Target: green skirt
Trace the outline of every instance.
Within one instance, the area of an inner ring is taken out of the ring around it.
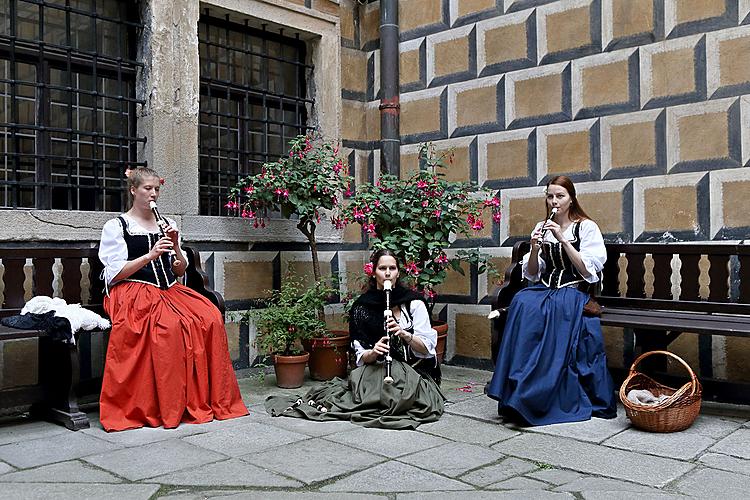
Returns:
[[[430,377],[422,376],[406,363],[394,360],[391,371],[394,380],[393,384],[387,385],[383,384],[384,368],[382,364],[365,365],[353,370],[347,380],[337,378],[314,387],[304,396],[270,396],[266,399],[265,408],[271,416],[287,416],[320,421],[346,420],[365,427],[373,427],[389,429],[416,429],[420,424],[437,421],[443,413],[445,399],[438,386]]]

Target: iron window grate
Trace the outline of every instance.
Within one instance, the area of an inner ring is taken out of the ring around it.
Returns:
[[[313,70],[311,65],[306,64],[306,45],[298,36],[290,37],[267,30],[265,25],[260,29],[232,21],[227,15],[224,19],[210,16],[208,10],[201,17],[199,24],[200,84],[199,154],[200,158],[200,213],[204,215],[220,215],[228,213],[224,207],[230,187],[234,185],[241,175],[258,172],[264,162],[275,160],[283,154],[290,139],[311,130],[307,125],[307,117],[315,101],[307,98],[306,83]]]
[[[136,165],[137,145],[147,139],[137,136],[136,107],[145,102],[135,97],[136,70],[143,65],[136,61],[136,35],[144,26],[138,21],[137,2],[122,0],[0,0],[0,159],[0,207],[21,208],[121,211],[126,206],[123,173],[126,165]]]

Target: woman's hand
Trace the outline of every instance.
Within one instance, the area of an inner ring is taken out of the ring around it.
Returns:
[[[153,261],[160,257],[163,253],[171,251],[174,247],[172,240],[168,237],[162,237],[156,242],[147,255],[149,261]]]
[[[173,247],[177,247],[179,243],[179,233],[177,229],[170,225],[165,226],[165,232],[166,236],[170,239],[173,245]]]
[[[560,225],[553,220],[547,220],[543,226],[541,231],[551,231],[557,240],[562,243],[566,241],[564,235],[563,237],[562,231]]]
[[[542,237],[542,226],[540,226],[532,233],[530,242],[533,249],[534,248],[538,248],[540,244],[540,241]]]
[[[376,358],[378,356],[387,354],[389,351],[388,337],[384,336],[375,344],[372,350],[376,354]]]

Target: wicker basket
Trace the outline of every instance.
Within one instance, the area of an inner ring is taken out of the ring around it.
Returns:
[[[700,411],[702,388],[694,372],[686,362],[676,355],[667,351],[651,351],[642,354],[633,362],[628,376],[623,383],[619,391],[620,399],[625,408],[628,417],[634,426],[652,432],[671,432],[680,431],[690,427]],[[681,363],[689,373],[691,380],[678,389],[672,388],[661,384],[636,370],[637,365],[645,358],[657,354],[669,356]],[[628,400],[627,395],[632,389],[643,389],[648,390],[656,396],[665,395],[670,396],[660,403],[653,405],[638,404]]]

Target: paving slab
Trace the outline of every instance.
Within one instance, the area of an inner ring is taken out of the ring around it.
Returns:
[[[617,417],[613,419],[609,419],[593,418],[587,421],[546,425],[524,428],[525,431],[572,438],[577,440],[595,443],[600,443],[607,439],[624,431],[630,427],[630,423],[625,414],[624,409],[620,408]]]
[[[30,421],[25,418],[20,418],[16,420],[10,420],[0,425],[0,445],[4,445],[21,441],[28,441],[41,438],[45,438],[61,434],[72,432],[67,429],[59,425],[44,421]]]
[[[330,479],[351,472],[364,470],[377,463],[383,461],[384,457],[338,443],[317,438],[277,447],[267,451],[244,456],[240,459],[299,480],[307,484]]]
[[[692,464],[667,458],[651,456],[633,452],[609,448],[566,438],[530,433],[509,439],[491,447],[502,453],[545,463],[558,467],[574,470],[585,473],[621,479],[657,487],[661,486],[683,475],[693,468]]]
[[[0,459],[18,468],[27,468],[75,459],[85,456],[122,448],[122,446],[95,438],[85,434],[66,430],[65,434],[55,434],[42,438],[16,442],[0,446]]]
[[[91,421],[91,427],[77,432],[82,433],[113,443],[128,447],[141,445],[190,435],[209,431],[204,424],[182,424],[173,429],[166,429],[162,427],[153,428],[149,427],[145,427],[136,429],[130,429],[125,431],[109,432],[105,431],[98,419]]]
[[[503,422],[498,414],[498,402],[484,395],[480,395],[451,405],[446,405],[445,412],[451,414],[474,418],[488,422],[498,424]]]
[[[494,423],[489,423],[455,415],[444,413],[442,417],[436,422],[421,425],[417,430],[449,439],[453,441],[482,445],[491,445],[506,439],[516,436],[519,432]]]
[[[2,492],[4,498],[16,500],[59,500],[63,498],[74,498],[78,500],[149,500],[161,487],[157,484],[63,484],[41,483],[3,483]]]
[[[48,465],[40,467],[11,473],[0,476],[0,482],[41,482],[64,483],[68,482],[85,483],[120,483],[124,481],[121,478],[83,462],[76,460]]]
[[[583,476],[580,473],[572,471],[557,469],[542,469],[525,474],[526,477],[529,477],[534,479],[541,480],[556,486],[569,483]]]
[[[513,457],[509,457],[496,464],[487,466],[468,473],[460,478],[460,480],[474,485],[479,487],[483,487],[513,477],[522,475],[537,469],[537,465],[530,462]]]
[[[236,457],[290,443],[310,439],[307,435],[282,429],[274,426],[254,422],[250,422],[243,425],[231,427],[188,437],[181,439],[186,442],[206,449],[216,451],[231,456]]]
[[[473,490],[472,486],[415,467],[407,464],[392,462],[387,462],[349,476],[321,488],[320,492],[364,492],[371,493],[378,492],[385,493],[419,491],[450,491]]]
[[[622,491],[595,491],[593,492],[582,492],[581,497],[585,500],[633,500],[633,493]],[[637,500],[674,500],[681,499],[685,500],[689,497],[680,494],[663,492],[664,493],[655,492],[650,493],[638,493]]]
[[[706,453],[699,458],[700,463],[712,468],[749,475],[750,477],[750,461],[741,459],[718,453]]]
[[[397,460],[414,465],[420,468],[455,478],[463,473],[481,466],[496,462],[505,456],[493,450],[473,444],[451,442],[444,445],[401,457]]]
[[[672,487],[677,491],[686,495],[701,498],[720,498],[725,500],[734,499],[747,499],[750,492],[750,478],[745,475],[703,467],[688,474],[676,482]]]
[[[631,428],[603,442],[606,446],[653,455],[668,457],[683,460],[691,460],[715,444],[715,439],[694,433],[679,432],[671,433],[657,433],[642,431],[638,429]]]
[[[407,430],[396,430],[361,427],[355,430],[341,434],[325,436],[325,439],[388,457],[393,458],[435,447],[448,443],[446,439],[415,431]]]
[[[190,444],[177,439],[109,452],[86,457],[86,461],[106,470],[130,480],[135,481],[205,464],[225,459],[226,456]]]
[[[750,429],[745,429],[743,428],[732,433],[712,446],[709,451],[726,454],[745,459],[750,459]]]
[[[570,500],[575,498],[570,493],[553,492],[541,490],[513,490],[515,491],[472,492],[465,497],[474,500],[516,500],[520,499],[527,500]],[[408,494],[398,494],[396,500],[454,500],[458,497],[456,493],[410,493]]]
[[[155,477],[148,481],[162,484],[201,486],[230,486],[275,487],[283,488],[300,487],[302,483],[258,466],[247,463],[237,459],[230,459],[220,462],[216,462]]]
[[[266,414],[264,418],[258,418],[258,422],[314,437],[324,436],[326,435],[350,431],[360,428],[361,427],[348,421],[328,421],[324,422],[310,421],[306,419],[282,416],[278,417],[272,417]]]
[[[8,473],[16,470],[15,468],[4,462],[0,462],[0,475]]]
[[[635,493],[661,493],[653,488],[639,484],[622,481],[613,479],[597,477],[581,477],[571,482],[554,488],[553,491],[560,491],[579,492],[606,491],[610,492],[619,491]]]
[[[697,434],[715,439],[720,439],[725,437],[731,433],[742,427],[742,421],[728,417],[721,417],[704,414],[700,414],[689,428],[680,432],[683,433]]]
[[[487,487],[488,489],[499,490],[521,490],[525,491],[542,490],[546,490],[550,488],[549,484],[544,482],[525,477],[517,477],[509,479],[491,485]]]
[[[215,500],[298,500],[303,497],[306,500],[385,500],[388,496],[372,494],[338,493],[293,492],[249,491],[234,491],[230,490],[202,490],[198,492],[191,492],[177,491],[158,497],[173,500],[204,500],[208,499]]]

